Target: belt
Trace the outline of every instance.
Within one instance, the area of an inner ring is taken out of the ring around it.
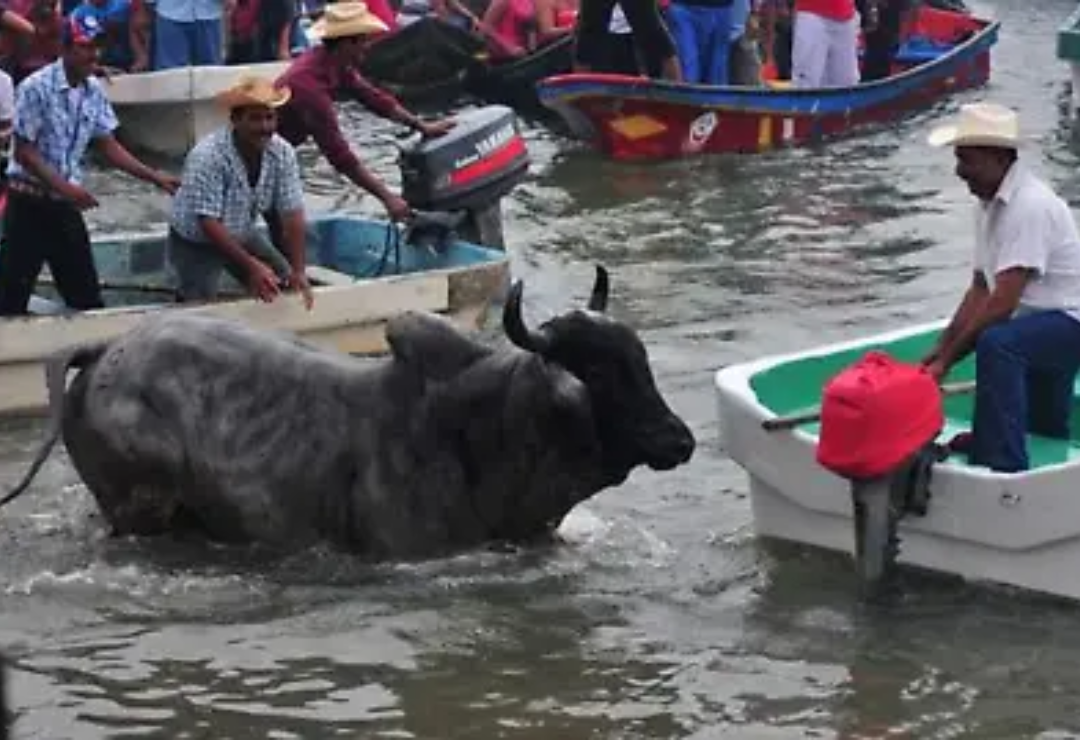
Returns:
[[[16,177],[9,179],[7,184],[9,191],[25,195],[57,201],[66,201],[64,198],[45,186]]]

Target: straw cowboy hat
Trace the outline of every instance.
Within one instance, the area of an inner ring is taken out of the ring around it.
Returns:
[[[337,38],[375,34],[388,31],[387,25],[377,16],[369,10],[366,3],[361,0],[349,0],[344,2],[330,3],[325,6],[323,15],[310,29],[312,35],[322,40]]]
[[[991,103],[975,103],[963,105],[957,118],[953,123],[937,127],[929,134],[928,141],[932,146],[979,146],[1017,149],[1020,145],[1019,126],[1017,113],[1007,107]]]
[[[235,85],[219,93],[216,98],[220,105],[231,110],[239,107],[250,106],[263,106],[271,108],[277,108],[287,103],[291,97],[291,90],[287,87],[276,87],[269,79],[251,76],[246,76],[239,79]]]

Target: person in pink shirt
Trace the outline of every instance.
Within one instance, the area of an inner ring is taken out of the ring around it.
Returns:
[[[860,80],[858,52],[859,18],[854,0],[796,0],[792,57],[792,82],[796,88],[841,87],[856,85]]]

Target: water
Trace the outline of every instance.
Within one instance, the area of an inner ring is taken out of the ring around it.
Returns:
[[[1067,70],[1053,58],[1054,30],[1074,5],[1063,0],[986,0],[975,7],[1004,21],[991,84],[885,130],[815,150],[645,166],[614,165],[537,127],[530,131],[534,173],[505,206],[515,273],[526,280],[526,316],[533,322],[587,297],[595,261],[613,270],[611,311],[636,325],[647,342],[663,391],[700,438],[694,462],[670,474],[641,473],[576,510],[563,526],[564,543],[554,549],[513,554],[480,553],[425,565],[370,568],[322,551],[271,561],[257,554],[214,549],[197,559],[182,549],[104,539],[94,507],[61,453],[48,463],[33,492],[0,515],[0,641],[13,661],[11,696],[24,738],[688,738],[1080,738],[1080,607],[1039,597],[911,575],[903,598],[885,609],[859,606],[849,562],[839,557],[761,544],[753,538],[744,474],[722,454],[716,430],[711,374],[724,364],[936,317],[950,311],[969,276],[970,196],[953,175],[950,154],[923,145],[928,127],[966,100],[993,98],[1021,109],[1026,160],[1076,204],[1080,194],[1067,117]],[[165,201],[125,177],[99,174],[92,183],[104,206],[92,218],[99,229],[130,228],[165,218]],[[307,179],[314,207],[379,212],[316,160]],[[0,430],[0,487],[10,485],[29,459],[41,428],[22,422]],[[349,126],[378,169],[396,182],[393,153],[377,135],[390,127],[349,108]]]

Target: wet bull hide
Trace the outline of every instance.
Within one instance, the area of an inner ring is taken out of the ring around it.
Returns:
[[[640,464],[664,471],[690,460],[696,443],[690,430],[667,406],[655,385],[645,348],[633,330],[605,315],[609,275],[600,267],[588,307],[557,316],[534,330],[521,319],[522,283],[513,286],[503,312],[504,330],[514,346],[491,348],[471,340],[437,315],[406,313],[389,321],[386,332],[392,356],[376,363],[317,348],[282,334],[261,331],[231,321],[174,310],[149,319],[121,338],[74,348],[52,360],[46,370],[52,418],[49,436],[27,474],[7,500],[25,490],[61,434],[74,465],[116,535],[148,535],[191,530],[215,540],[293,546],[325,540],[372,558],[424,558],[494,542],[525,542],[552,532],[575,505],[622,481]],[[70,368],[81,368],[67,389],[64,385]]]

